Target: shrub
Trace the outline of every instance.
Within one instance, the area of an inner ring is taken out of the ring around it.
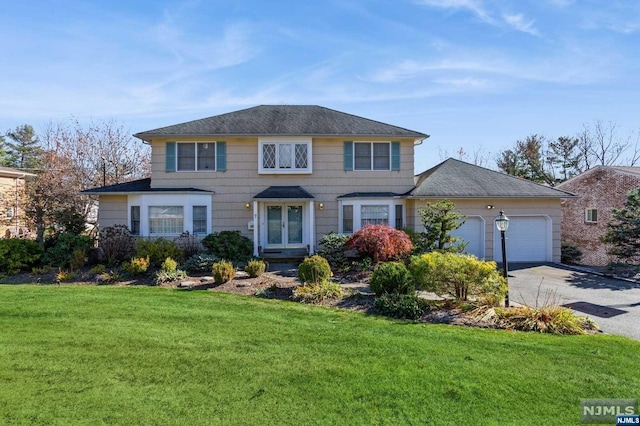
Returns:
[[[348,249],[346,245],[349,238],[349,235],[334,233],[332,232],[325,235],[319,240],[320,248],[318,254],[327,259],[331,267],[335,270],[346,268],[348,265],[348,261],[345,252]]]
[[[294,289],[293,294],[294,299],[303,303],[320,303],[326,300],[335,299],[342,297],[343,292],[342,288],[339,284],[326,281],[299,286]]]
[[[584,334],[590,330],[598,330],[597,324],[587,317],[577,316],[574,312],[569,309],[556,304],[552,304],[537,308],[525,306],[508,309],[500,308],[495,308],[485,315],[485,319],[493,317],[494,321],[500,326],[509,329],[525,331],[532,331],[556,334]]]
[[[142,275],[146,273],[150,265],[149,258],[144,258],[141,257],[137,258],[132,258],[130,261],[123,264],[123,268],[132,275],[137,276]]]
[[[69,267],[70,265],[71,270],[75,270],[79,269],[83,267],[87,260],[87,251],[80,249],[76,249],[73,253],[69,262]]]
[[[156,273],[153,285],[160,285],[178,281],[187,277],[185,271],[178,269],[169,272],[161,270]]]
[[[314,255],[305,259],[298,267],[298,276],[301,282],[306,283],[317,283],[328,280],[332,275],[330,266],[327,260],[319,255]]]
[[[98,264],[91,268],[90,271],[91,274],[98,275],[104,273],[106,270],[106,266],[102,264]]]
[[[253,244],[251,240],[245,236],[241,235],[240,231],[223,231],[207,235],[201,242],[209,254],[215,255],[221,259],[236,262],[240,262],[248,260],[252,256],[253,250]]]
[[[195,235],[191,235],[187,230],[174,240],[177,246],[182,250],[183,254],[183,259],[188,259],[195,255],[197,255],[202,252],[202,246],[199,240]]]
[[[183,255],[182,251],[175,242],[167,240],[163,238],[158,238],[156,239],[139,239],[136,243],[136,249],[137,257],[142,257],[149,258],[151,264],[157,266],[161,264],[165,259],[169,257],[179,262],[183,260]]]
[[[215,284],[223,284],[229,281],[234,278],[236,271],[231,262],[223,260],[214,264],[212,268],[212,272]]]
[[[408,319],[415,320],[421,317],[428,308],[428,304],[425,300],[418,297],[414,294],[387,293],[380,296],[374,302],[374,307],[379,314],[394,318],[401,319]]]
[[[5,273],[13,274],[25,269],[30,269],[41,261],[42,254],[42,250],[39,244],[33,240],[23,239],[2,239],[0,242],[0,272]]]
[[[375,263],[388,260],[401,259],[407,256],[411,253],[413,246],[408,235],[404,232],[391,227],[387,225],[369,225],[357,231],[347,240],[347,248],[355,248],[362,255],[371,257]]]
[[[170,257],[168,257],[162,262],[161,267],[161,271],[169,273],[173,272],[177,270],[177,262],[173,259]]]
[[[75,278],[77,274],[75,272],[71,271],[66,271],[61,269],[56,273],[55,280],[58,283],[69,281]]]
[[[403,263],[395,262],[380,263],[373,271],[370,281],[370,287],[372,292],[379,296],[386,293],[405,294],[414,294],[415,290],[410,273]]]
[[[75,261],[76,265],[81,262],[80,267],[84,264],[84,260],[93,242],[91,237],[73,234],[64,232],[49,238],[45,241],[46,250],[43,258],[44,262],[55,267],[64,268],[70,266],[71,261],[76,257]],[[81,257],[82,262],[78,261]],[[81,253],[73,253],[78,251]]]
[[[582,257],[583,253],[579,248],[574,245],[567,243],[561,243],[561,262],[567,264],[575,264],[579,263]]]
[[[251,260],[246,264],[245,271],[249,276],[253,278],[261,276],[266,270],[266,265],[264,261],[260,260]]]
[[[417,288],[435,293],[439,295],[450,295],[459,300],[468,300],[468,296],[480,297],[491,296],[504,297],[507,289],[505,280],[496,269],[496,263],[479,260],[473,256],[450,253],[433,252],[417,256],[412,256],[409,265],[409,270],[413,277]]]
[[[117,282],[121,280],[121,276],[120,275],[117,271],[111,270],[107,272],[106,271],[101,273],[102,274],[98,274],[97,279],[98,283],[113,283]]]
[[[130,233],[127,227],[123,225],[117,225],[100,229],[98,241],[98,257],[99,261],[104,263],[109,266],[119,264],[129,259],[135,255],[135,239]]]
[[[182,269],[190,273],[210,273],[212,269],[213,264],[221,260],[215,255],[200,254],[192,256],[182,265]]]

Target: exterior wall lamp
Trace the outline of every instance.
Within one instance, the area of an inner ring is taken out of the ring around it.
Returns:
[[[251,206],[250,207],[250,203],[246,203],[245,205],[245,209],[248,211],[249,211]]]
[[[505,233],[508,228],[509,224],[509,218],[503,213],[505,212],[501,210],[499,215],[495,217],[495,222],[497,229],[501,232],[502,255],[503,276],[505,279],[507,286],[507,291],[505,297],[505,308],[510,306],[509,298],[508,277],[508,268],[507,263]]]

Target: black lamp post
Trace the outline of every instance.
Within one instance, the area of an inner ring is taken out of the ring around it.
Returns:
[[[502,210],[501,210],[499,215],[495,219],[495,223],[497,228],[501,233],[502,255],[503,276],[507,284],[507,291],[505,297],[505,308],[510,306],[509,300],[508,277],[508,270],[507,263],[506,248],[505,233],[508,228],[509,224],[509,220]]]

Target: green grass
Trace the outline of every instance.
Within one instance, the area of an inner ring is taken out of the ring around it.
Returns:
[[[579,424],[579,398],[637,398],[640,392],[639,342],[612,336],[557,336],[437,325],[403,323],[346,311],[204,291],[181,291],[158,288],[129,288],[77,286],[0,286],[0,424],[236,424],[241,425],[302,424],[420,424],[515,424],[520,425]]]

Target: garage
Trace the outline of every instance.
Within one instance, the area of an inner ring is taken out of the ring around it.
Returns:
[[[552,261],[550,219],[545,216],[509,216],[510,221],[508,229],[506,232],[506,244],[507,260],[510,262],[537,262]],[[502,258],[501,238],[500,232],[496,230],[494,234],[494,259],[499,262]]]
[[[484,221],[481,217],[467,217],[466,221],[461,227],[456,230],[451,232],[452,235],[461,238],[468,243],[465,249],[465,253],[474,255],[480,259],[484,259],[484,241],[485,237],[484,230],[485,226]]]

